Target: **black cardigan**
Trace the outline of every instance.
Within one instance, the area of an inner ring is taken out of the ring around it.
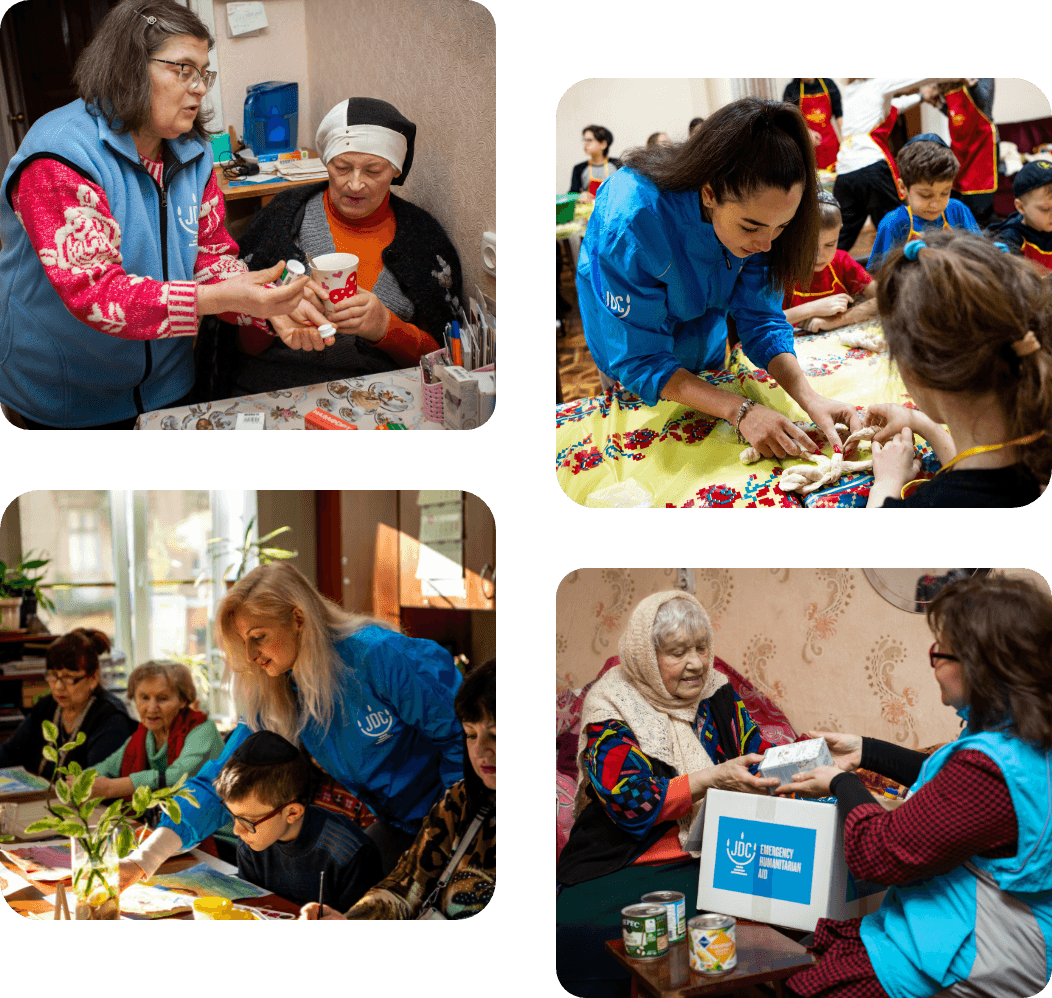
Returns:
[[[633,837],[610,819],[597,799],[590,783],[586,790],[589,801],[576,820],[557,863],[557,882],[563,886],[570,886],[615,872],[630,865],[663,837],[676,822],[670,821],[656,823],[642,840]],[[733,687],[728,683],[717,689],[708,701],[721,746],[729,760],[740,755],[731,720],[735,706]],[[650,759],[654,776],[670,779],[679,775],[673,767],[657,759]]]
[[[105,759],[120,747],[137,728],[138,723],[129,716],[124,705],[116,696],[97,687],[94,700],[80,728],[87,740],[80,746],[67,754],[63,763],[78,762],[84,769]],[[0,767],[21,766],[35,775],[42,760],[42,751],[45,744],[41,722],[53,720],[57,705],[52,695],[48,694],[37,701],[9,740],[0,746]],[[47,762],[41,775],[50,780],[54,770],[54,763]],[[61,724],[59,746],[63,743]]]
[[[397,225],[393,242],[381,252],[382,263],[396,280],[402,293],[414,305],[413,323],[440,341],[445,324],[454,320],[463,297],[462,274],[458,254],[440,224],[427,211],[391,193],[389,202]],[[281,194],[257,213],[239,241],[239,256],[254,270],[267,269],[282,260],[295,259],[306,265],[306,256],[298,241],[308,201],[328,188],[328,180],[314,185],[298,187]],[[202,322],[195,349],[196,382],[194,392],[195,401],[203,402],[230,397],[235,379],[232,372],[242,363],[251,363],[236,347],[236,328],[211,315]],[[369,343],[358,338],[345,367],[320,370],[314,376],[316,381],[351,377],[395,369],[399,366],[388,354]],[[303,373],[298,366],[290,370],[286,388],[303,386]],[[438,256],[449,266],[449,276],[436,278]],[[279,339],[263,353],[288,351]]]

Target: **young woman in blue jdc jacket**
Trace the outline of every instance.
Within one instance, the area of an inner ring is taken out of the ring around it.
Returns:
[[[288,562],[273,562],[250,571],[221,601],[215,626],[216,640],[233,674],[233,693],[242,721],[228,738],[223,755],[205,765],[188,784],[200,807],[185,806],[178,826],[167,819],[122,866],[122,887],[151,874],[170,856],[192,846],[225,825],[230,817],[211,784],[231,755],[252,731],[266,729],[302,745],[323,771],[364,803],[380,820],[365,831],[378,845],[385,875],[412,841],[434,802],[463,777],[463,731],[452,706],[462,678],[448,652],[433,641],[409,638],[372,617],[351,614],[319,594],[304,576]]]
[[[874,739],[826,732],[808,732],[825,737],[837,765],[800,774],[777,792],[822,796],[832,792],[844,817],[844,848],[848,867],[854,877],[890,886],[877,912],[844,922],[819,919],[812,948],[819,964],[788,979],[787,995],[863,998],[1030,998],[1043,990],[1052,971],[1052,597],[1027,579],[990,576],[949,583],[930,604],[927,618],[935,639],[928,655],[944,701],[965,720],[960,737],[929,756]],[[863,766],[911,787],[904,803],[890,813],[877,803],[852,771]]]
[[[13,422],[28,429],[131,429],[139,414],[187,400],[194,383],[193,345],[200,315],[225,314],[230,322],[266,326],[264,319],[293,310],[300,301],[306,278],[275,289],[266,285],[282,273],[281,263],[267,271],[249,272],[224,224],[224,202],[215,175],[203,101],[217,74],[207,68],[213,39],[201,19],[175,0],[123,0],[112,8],[79,58],[73,77],[80,98],[35,120],[6,169],[0,191],[0,399]]]
[[[835,422],[861,427],[854,407],[819,395],[809,384],[795,355],[792,329],[779,306],[785,287],[810,280],[819,228],[814,151],[806,121],[795,105],[747,97],[722,107],[703,122],[684,144],[632,150],[624,158],[624,166],[600,186],[580,253],[577,278],[578,300],[587,344],[600,371],[652,405],[665,398],[727,421],[764,456],[780,458],[816,450],[806,434],[785,416],[768,407],[713,386],[698,376],[702,371],[723,367],[730,315],[747,357],[769,372],[839,451]]]

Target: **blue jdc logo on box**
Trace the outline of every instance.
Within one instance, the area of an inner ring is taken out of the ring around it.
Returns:
[[[718,820],[718,835],[713,884],[715,888],[751,895],[810,905],[816,838],[814,829],[722,816]]]

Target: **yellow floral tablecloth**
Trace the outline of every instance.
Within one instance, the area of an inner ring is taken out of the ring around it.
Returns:
[[[782,493],[776,486],[784,466],[800,462],[768,459],[746,467],[738,460],[742,448],[731,425],[667,400],[652,408],[618,385],[603,396],[565,403],[557,407],[557,476],[568,497],[583,505],[591,494],[623,482],[652,506],[691,507],[741,507],[864,506],[872,479],[869,475],[846,476],[839,484],[806,497]],[[794,344],[802,368],[819,394],[861,407],[879,402],[911,403],[900,378],[890,367],[887,355],[842,346],[839,337],[847,329],[880,329],[878,324],[870,323],[821,334],[798,336]],[[731,352],[728,370],[703,374],[709,383],[762,403],[800,422],[808,417],[767,372],[750,364],[738,345]],[[922,447],[925,473],[932,473],[939,467],[928,445]]]

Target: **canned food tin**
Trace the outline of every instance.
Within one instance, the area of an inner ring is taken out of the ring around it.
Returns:
[[[667,912],[664,904],[646,904],[638,903],[623,908],[621,912],[625,954],[629,959],[650,960],[665,956],[668,950]]]
[[[667,913],[668,938],[670,943],[677,942],[686,939],[686,911],[685,896],[682,892],[668,891],[653,891],[642,896],[641,902],[646,903],[662,904],[666,907]]]
[[[305,268],[303,264],[298,261],[293,259],[286,262],[285,267],[278,281],[282,285],[288,285],[294,280],[305,275]]]
[[[734,968],[737,964],[735,927],[737,921],[732,917],[719,914],[703,914],[691,918],[688,923],[690,962],[691,969],[696,972],[708,974],[722,974]]]

